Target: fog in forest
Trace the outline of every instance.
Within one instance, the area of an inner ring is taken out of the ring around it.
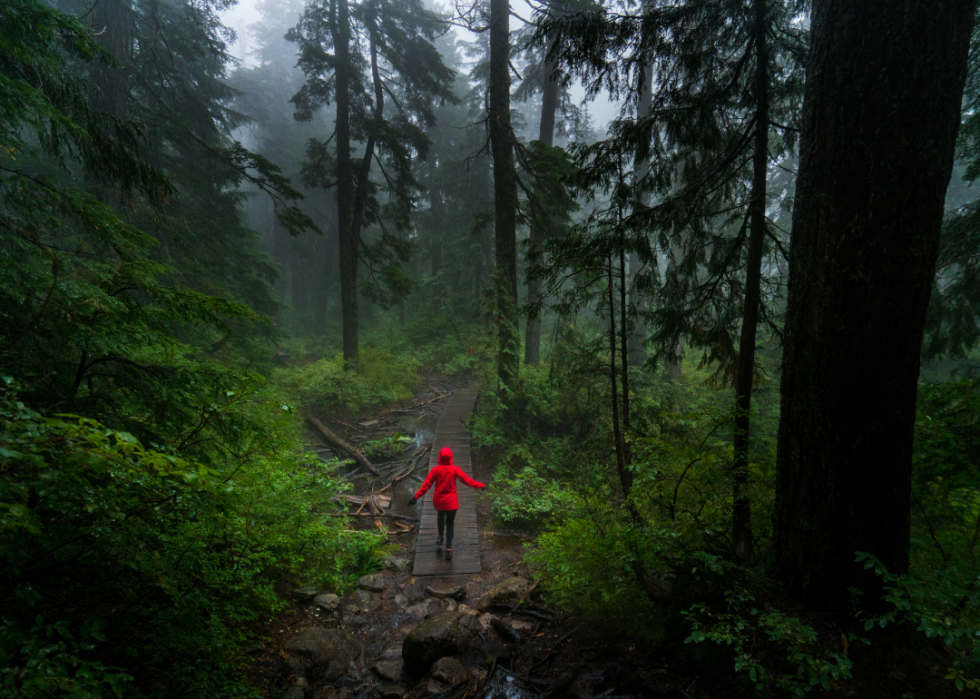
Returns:
[[[0,0],[0,684],[3,698],[524,699],[728,699],[817,696],[898,699],[980,696],[980,107],[978,0],[858,3],[847,0],[460,0],[451,6],[403,0]]]

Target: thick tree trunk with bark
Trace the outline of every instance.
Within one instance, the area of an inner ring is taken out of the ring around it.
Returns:
[[[337,0],[337,21],[333,29],[337,66],[335,78],[336,88],[337,194],[338,210],[339,264],[343,335],[343,352],[345,369],[357,372],[359,361],[357,275],[359,256],[359,240],[353,225],[354,194],[350,145],[350,94],[351,70],[350,43],[351,37],[348,0]]]
[[[557,66],[556,62],[545,60],[545,74],[542,89],[542,106],[539,131],[539,140],[549,147],[554,146],[554,135],[559,89],[559,83],[551,78]],[[525,365],[537,365],[540,359],[541,323],[543,308],[539,313],[528,318],[525,336]],[[545,237],[545,230],[537,217],[532,217],[529,234],[532,254],[540,249]],[[541,302],[540,280],[534,279],[527,282],[528,305]]]
[[[519,368],[519,349],[520,343],[517,306],[517,275],[516,216],[518,197],[513,148],[513,135],[510,116],[509,31],[509,0],[490,0],[490,13],[489,133],[493,160],[495,211],[495,247],[497,274],[497,330],[499,343],[498,376],[504,385],[510,385],[517,376]]]
[[[755,0],[756,89],[755,137],[751,199],[749,205],[749,235],[744,298],[744,308],[735,378],[736,408],[734,437],[733,490],[733,546],[736,556],[744,562],[752,557],[751,504],[745,492],[748,480],[751,396],[754,376],[754,358],[759,312],[763,245],[766,232],[766,204],[768,161],[769,113],[769,85],[767,39],[766,0]]]
[[[894,572],[904,572],[909,562],[911,460],[921,341],[933,278],[946,188],[950,178],[976,0],[881,1],[815,0],[812,15],[812,53],[807,74],[800,168],[793,222],[777,465],[775,566],[788,588],[812,608],[844,609],[852,586],[862,590],[873,605],[880,590],[874,575],[853,562],[857,551],[873,553]]]

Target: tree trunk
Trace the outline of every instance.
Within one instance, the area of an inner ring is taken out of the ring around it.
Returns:
[[[545,73],[542,90],[542,104],[539,133],[539,140],[549,147],[553,146],[559,87],[559,83],[551,78],[557,66],[554,61],[545,60]],[[538,313],[529,317],[527,321],[525,337],[525,365],[538,365],[540,358],[541,324],[543,308]],[[539,219],[540,214],[531,218],[529,237],[532,258],[536,259],[545,237],[544,222]],[[539,278],[527,282],[528,305],[536,304],[541,301]]]
[[[94,88],[91,105],[97,110],[108,114],[119,120],[127,119],[129,88],[127,76],[131,59],[134,32],[132,8],[129,3],[121,0],[101,0],[92,8],[92,27],[95,40],[118,60],[120,65],[116,67],[106,65],[99,61],[92,62],[92,84]]]
[[[343,335],[344,368],[357,372],[359,361],[357,275],[359,256],[359,240],[353,225],[353,213],[354,193],[352,183],[352,168],[350,148],[350,86],[352,69],[350,51],[350,24],[348,0],[337,0],[337,21],[333,28],[337,65],[335,78],[336,88],[337,193],[338,211],[339,263]]]
[[[748,480],[751,396],[754,376],[754,358],[760,302],[761,267],[766,225],[766,191],[768,164],[769,109],[769,89],[766,9],[766,0],[755,0],[755,38],[757,57],[755,82],[756,98],[756,127],[751,198],[749,205],[749,234],[743,314],[735,379],[736,409],[734,434],[733,493],[733,548],[739,560],[748,561],[752,556],[751,505],[745,491]]]
[[[510,115],[509,32],[509,0],[490,0],[490,11],[489,135],[490,135],[494,177],[495,247],[497,274],[497,329],[499,344],[498,377],[505,386],[509,386],[517,376],[519,368],[519,349],[520,341],[517,308],[517,275],[516,216],[518,197],[513,148],[513,137]]]
[[[788,588],[812,608],[844,610],[852,585],[866,593],[864,599],[874,605],[881,589],[873,573],[854,563],[856,552],[869,552],[898,574],[909,564],[911,464],[918,375],[925,316],[933,282],[945,192],[951,173],[976,0],[935,0],[931,2],[815,0],[812,13],[812,47],[805,94],[800,170],[794,209],[777,462],[775,566]]]
[[[640,257],[632,252],[629,256],[631,314],[634,320],[627,342],[630,366],[641,368],[646,364],[646,329],[643,315],[647,305],[636,289],[636,278],[641,266]],[[652,84],[653,70],[646,69],[641,86],[637,111],[638,120],[645,119],[649,114],[652,104]],[[638,159],[635,165],[635,184],[639,184],[647,177],[650,167],[649,157]],[[644,193],[639,196],[640,208],[649,204],[649,193]]]

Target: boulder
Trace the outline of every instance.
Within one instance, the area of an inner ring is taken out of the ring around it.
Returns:
[[[454,611],[458,608],[456,603],[453,599],[447,598],[441,600],[439,606],[442,611]]]
[[[454,599],[458,601],[464,599],[466,596],[466,590],[461,586],[453,586],[445,590],[441,590],[428,586],[425,589],[425,595],[439,599],[448,598]]]
[[[468,673],[457,659],[449,657],[445,657],[437,660],[421,683],[421,693],[424,697],[440,693],[456,683],[465,682],[468,678]]]
[[[417,677],[424,674],[436,660],[443,657],[462,654],[471,644],[476,634],[478,625],[472,616],[453,611],[431,616],[410,632],[403,642],[403,655],[406,673]]]
[[[317,589],[310,587],[303,587],[292,590],[292,596],[299,601],[306,602],[313,601],[317,594]]]
[[[381,608],[382,604],[380,596],[375,593],[364,590],[358,590],[354,595],[349,605],[352,608],[363,614],[366,613],[371,613]]]
[[[357,584],[359,589],[374,592],[382,592],[385,588],[385,583],[383,575],[379,574],[373,574],[360,577]]]
[[[468,673],[462,664],[456,658],[448,657],[444,657],[437,660],[430,669],[430,674],[432,678],[447,686],[460,682],[466,681],[468,677]]]
[[[382,561],[385,569],[397,572],[406,572],[412,570],[413,566],[413,561],[409,558],[401,556],[389,556]]]
[[[523,600],[531,588],[531,582],[525,578],[515,577],[510,577],[494,586],[482,599],[479,606],[480,612],[487,612],[496,607],[513,607]]]
[[[384,684],[378,687],[380,699],[400,699],[406,695],[408,691],[404,685],[400,684]]]
[[[341,621],[344,626],[351,628],[359,628],[364,626],[368,623],[363,617],[358,614],[356,608],[345,608]]]
[[[408,606],[410,601],[408,597],[404,593],[399,593],[394,596],[392,602],[399,608],[403,609]]]
[[[338,607],[341,600],[339,596],[335,594],[319,594],[314,599],[314,603],[320,608],[326,611],[331,612],[335,611]]]
[[[423,621],[429,614],[429,609],[426,603],[419,603],[417,604],[406,608],[405,611],[411,618],[417,621]]]
[[[404,661],[400,658],[395,659],[385,659],[379,660],[372,665],[371,669],[374,674],[382,680],[388,682],[396,682],[402,678],[404,667]]]
[[[344,674],[349,664],[356,656],[356,645],[353,639],[341,630],[312,626],[302,631],[287,642],[284,647],[285,651],[313,665],[317,674],[322,674],[328,682],[334,682]]]

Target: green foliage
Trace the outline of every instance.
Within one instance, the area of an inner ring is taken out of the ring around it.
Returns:
[[[4,465],[0,482],[0,588],[3,594],[2,672],[13,696],[38,696],[89,683],[121,683],[128,674],[146,696],[237,696],[245,692],[238,653],[251,636],[249,624],[280,605],[273,586],[282,575],[337,585],[344,572],[342,552],[351,540],[340,521],[322,516],[323,503],[330,502],[343,487],[335,470],[312,458],[299,459],[283,432],[291,423],[280,403],[255,391],[227,410],[232,413],[264,413],[263,437],[250,452],[236,458],[212,458],[207,465],[141,445],[134,437],[79,416],[44,417],[17,401],[11,387],[0,396],[0,450]],[[41,666],[64,674],[41,683]]]
[[[276,379],[298,404],[308,408],[325,409],[345,408],[355,414],[369,409],[383,407],[410,397],[419,384],[421,363],[412,352],[393,354],[387,350],[364,348],[360,354],[360,369],[358,373],[344,371],[342,355],[321,359],[304,367],[277,370]]]
[[[815,689],[831,690],[833,681],[850,678],[853,662],[847,655],[849,639],[841,633],[842,652],[833,651],[813,628],[795,617],[767,607],[759,609],[752,594],[736,584],[734,588],[725,592],[726,603],[723,611],[716,611],[704,604],[696,604],[683,614],[690,619],[692,632],[684,643],[710,642],[731,647],[734,654],[734,670],[746,673],[757,689],[774,688],[800,697]],[[762,659],[769,655],[778,657],[776,662],[764,663]]]
[[[875,556],[860,551],[856,559],[867,569],[873,568],[885,583],[886,594],[884,598],[892,607],[887,611],[865,620],[865,629],[903,623],[912,624],[927,637],[940,639],[949,652],[945,678],[953,681],[958,690],[977,688],[980,684],[980,597],[976,587],[976,574],[972,571],[964,571],[954,566],[942,568],[921,567],[901,575],[892,574]]]

